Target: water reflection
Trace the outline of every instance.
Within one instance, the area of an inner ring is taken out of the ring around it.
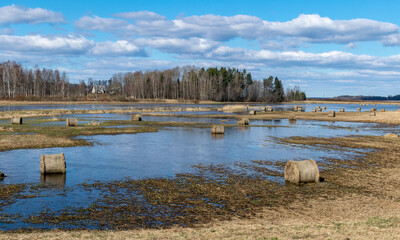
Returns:
[[[241,131],[249,131],[250,127],[248,126],[238,126],[238,129]]]
[[[41,174],[40,179],[41,184],[52,187],[57,188],[61,188],[61,189],[65,187],[66,179],[66,174]]]
[[[213,140],[225,139],[224,138],[224,134],[211,134]]]

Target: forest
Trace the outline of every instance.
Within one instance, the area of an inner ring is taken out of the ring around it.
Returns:
[[[0,64],[0,99],[30,100],[83,100],[92,95],[105,94],[118,97],[119,100],[140,99],[173,99],[196,100],[208,100],[224,102],[274,102],[306,100],[306,94],[297,87],[284,89],[283,82],[277,77],[270,76],[261,80],[253,79],[252,75],[244,69],[240,70],[235,68],[216,67],[212,68],[198,68],[191,66],[179,67],[165,70],[143,71],[117,73],[107,80],[94,80],[90,78],[86,80],[82,80],[78,83],[70,83],[67,73],[50,69],[35,67],[31,69],[23,68],[21,64],[8,61]]]

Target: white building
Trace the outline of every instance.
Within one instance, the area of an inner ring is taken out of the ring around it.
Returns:
[[[100,94],[104,94],[106,93],[106,89],[105,86],[100,85],[97,85],[93,86],[91,93],[92,91],[93,95],[95,93]]]

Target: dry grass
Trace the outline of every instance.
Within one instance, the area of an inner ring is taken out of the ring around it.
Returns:
[[[40,148],[63,147],[69,147],[83,145],[90,145],[86,141],[80,140],[76,140],[65,137],[49,136],[41,134],[32,134],[28,135],[25,134],[21,135],[0,135],[0,151],[16,149],[33,148]]]
[[[245,105],[240,104],[236,105],[224,105],[220,110],[220,111],[227,112],[240,112],[247,111],[248,107],[248,105]]]
[[[172,239],[250,239],[352,239],[396,239],[400,234],[400,218],[396,217],[377,217],[381,214],[377,213],[376,217],[366,218],[361,218],[356,221],[338,221],[324,222],[308,221],[308,219],[300,220],[298,215],[295,219],[289,219],[284,223],[277,223],[271,222],[267,219],[234,220],[227,222],[214,222],[208,226],[197,228],[175,228],[163,230],[141,230],[119,231],[75,231],[69,232],[54,230],[55,231],[32,233],[10,233],[0,234],[1,239],[65,239]],[[333,211],[341,211],[350,206],[352,210],[354,200],[343,199],[332,205],[321,204],[317,202],[314,203],[315,210],[319,210],[330,209],[326,212],[337,214],[338,213]],[[279,215],[274,214],[270,216],[282,219],[283,212]],[[377,203],[375,199],[369,199],[373,202],[362,202],[370,206],[371,203]],[[365,210],[370,210],[363,207],[360,211]]]
[[[132,134],[147,132],[156,132],[158,128],[145,126],[120,128],[116,127],[104,127],[101,125],[94,126],[90,125],[81,125],[77,127],[55,126],[36,126],[29,124],[25,124],[21,125],[7,125],[0,127],[0,151],[17,149],[38,148],[65,147],[82,146],[92,144],[82,139],[74,139],[73,137],[79,136],[100,135]]]

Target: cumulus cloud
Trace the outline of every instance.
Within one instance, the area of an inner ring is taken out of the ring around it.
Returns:
[[[210,41],[206,39],[198,38],[190,38],[186,39],[182,38],[163,38],[157,37],[159,38],[152,38],[148,39],[142,38],[135,41],[138,45],[154,48],[168,53],[189,54],[193,53],[194,54],[200,54],[208,51],[218,45],[218,43],[214,41]]]
[[[8,61],[15,61],[24,65],[28,67],[32,67],[36,65],[45,66],[45,67],[54,68],[57,66],[69,64],[71,63],[72,58],[66,58],[62,56],[56,56],[49,54],[45,54],[41,55],[37,54],[29,54],[25,52],[2,52],[0,49],[0,60],[1,62]]]
[[[36,54],[47,54],[58,55],[63,54],[74,55],[78,57],[82,55],[95,56],[140,56],[144,57],[148,55],[143,49],[130,42],[124,40],[120,40],[113,42],[109,41],[101,42],[96,42],[87,39],[82,36],[66,35],[68,36],[58,36],[52,35],[44,36],[36,34],[36,35],[15,36],[9,35],[0,35],[0,51],[9,52],[22,52]]]
[[[53,12],[53,11],[41,8],[28,8],[21,6],[12,5],[8,6],[0,7],[0,24],[6,25],[11,24],[26,23],[30,24],[49,23],[65,23],[65,21],[62,13]]]
[[[239,66],[242,68],[251,69],[256,72],[264,72],[268,69],[274,69],[279,76],[284,75],[291,69],[296,69],[298,75],[313,73],[317,73],[321,71],[329,72],[330,74],[317,75],[322,79],[329,79],[328,75],[335,77],[333,78],[355,76],[363,77],[361,71],[371,78],[376,74],[372,71],[377,71],[376,75],[382,76],[378,73],[387,73],[391,75],[390,71],[400,67],[400,55],[384,56],[374,56],[362,54],[361,55],[340,51],[333,51],[318,53],[310,53],[302,51],[286,51],[252,50],[241,48],[234,48],[226,46],[220,46],[203,54],[197,55],[195,65],[199,65],[198,62],[203,63],[208,63],[208,66]],[[188,58],[180,57],[182,61],[191,61],[192,55],[186,57]],[[255,76],[266,77],[260,75]]]
[[[385,36],[384,35],[381,42],[386,46],[400,46],[400,33],[398,34],[393,34]]]
[[[309,15],[301,14],[300,16],[290,21],[284,22],[271,22],[265,21],[260,33],[268,37],[272,34],[287,37],[299,37],[304,38],[311,42],[347,43],[358,41],[369,41],[382,40],[382,36],[387,36],[399,33],[399,27],[393,23],[381,22],[368,19],[334,20],[327,17],[322,17],[316,14]]]
[[[127,19],[141,19],[133,23],[118,19],[113,18],[89,17],[84,17],[78,20],[75,25],[76,27],[87,30],[99,30],[113,33],[117,32],[132,36],[139,36],[152,38],[156,37],[173,38],[201,38],[210,40],[223,42],[238,37],[250,40],[258,40],[265,48],[291,48],[306,43],[331,43],[346,44],[363,41],[378,41],[385,45],[400,45],[400,28],[395,24],[367,19],[333,20],[327,17],[322,17],[316,14],[309,15],[303,14],[294,19],[284,22],[271,22],[254,16],[244,15],[227,16],[211,15],[191,16],[169,20],[155,13],[147,12],[119,13],[114,16],[123,17]]]
[[[134,12],[118,13],[113,16],[127,19],[140,20],[152,21],[157,20],[162,20],[166,19],[165,17],[153,12],[147,11],[137,11],[139,12]]]
[[[109,41],[96,43],[94,47],[90,50],[90,54],[94,55],[113,56],[147,56],[147,53],[141,48],[127,41],[123,40],[119,40],[115,42],[113,42]]]
[[[103,18],[96,16],[91,17],[87,16],[85,16],[74,22],[75,27],[86,30],[92,30],[108,32],[115,32],[121,30],[122,30],[128,26],[129,24],[128,22],[123,20],[111,18]]]
[[[294,38],[278,38],[273,40],[269,39],[259,39],[259,43],[261,47],[261,48],[265,49],[274,50],[284,50],[295,49],[299,47],[299,46],[303,46],[306,45],[306,39],[302,38],[296,38],[292,37]]]
[[[337,69],[389,69],[395,67],[400,67],[400,55],[395,55],[387,57],[379,57],[367,55],[360,55],[339,51],[334,51],[319,53],[309,53],[302,51],[287,51],[277,52],[266,50],[252,50],[240,48],[233,48],[225,46],[221,46],[203,56],[206,58],[222,61],[237,62],[258,63],[266,66],[287,68],[292,67],[311,67]]]
[[[356,48],[358,45],[357,43],[350,43],[346,45],[345,48],[349,50],[352,49]]]
[[[105,58],[93,60],[89,60],[89,61],[85,63],[85,69],[95,69],[102,72],[107,72],[109,77],[116,72],[141,71],[151,70],[158,69],[163,69],[172,68],[180,65],[183,63],[173,61],[165,60],[145,59],[141,59],[139,62],[135,59],[127,57],[116,57],[112,59],[110,58]]]
[[[68,54],[84,54],[87,50],[93,46],[94,42],[83,37],[79,36],[74,36],[70,35],[66,36],[44,36],[36,34],[36,35],[17,36],[5,35],[0,35],[0,50],[6,51],[27,52],[37,53],[41,54],[45,53]]]

